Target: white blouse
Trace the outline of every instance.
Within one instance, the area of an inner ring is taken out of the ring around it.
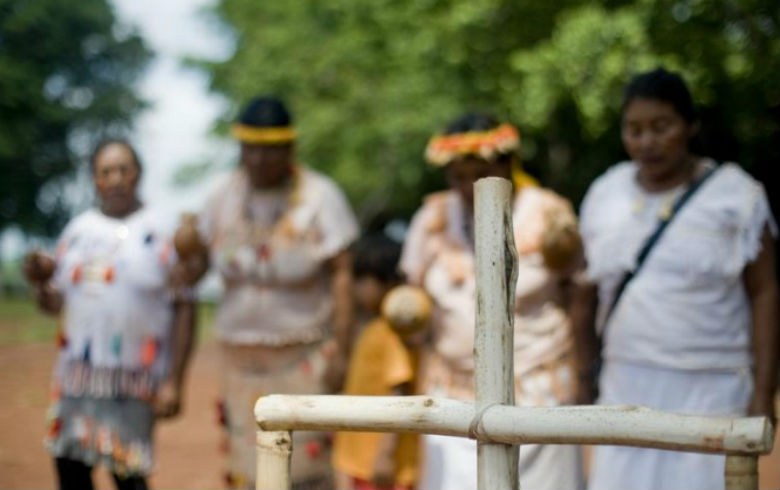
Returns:
[[[726,162],[697,191],[675,217],[623,293],[606,327],[605,358],[672,368],[696,370],[744,368],[750,365],[751,320],[750,307],[742,279],[743,269],[760,253],[762,233],[767,224],[775,235],[776,228],[763,187],[736,164]],[[582,203],[580,220],[590,279],[599,285],[599,328],[624,271],[633,269],[639,249],[655,228],[660,215],[667,211],[684,189],[680,187],[663,193],[647,193],[637,184],[635,164],[622,161],[592,183]]]

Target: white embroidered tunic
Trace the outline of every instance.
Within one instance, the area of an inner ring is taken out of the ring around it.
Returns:
[[[64,294],[64,310],[62,318],[65,339],[60,352],[60,362],[56,378],[63,395],[103,397],[130,396],[145,399],[151,396],[158,382],[167,373],[169,357],[169,336],[172,319],[170,298],[166,286],[169,268],[176,257],[170,242],[171,230],[149,208],[143,208],[122,219],[111,218],[94,209],[84,212],[69,223],[61,236],[57,250],[57,266],[53,282]]]
[[[329,329],[333,306],[329,271],[326,262],[348,247],[358,234],[358,224],[343,192],[327,177],[309,169],[296,167],[295,189],[252,190],[245,173],[237,170],[211,198],[203,215],[204,227],[209,238],[212,258],[226,286],[215,321],[217,337],[224,342],[234,344],[274,346],[313,342],[321,339]]]

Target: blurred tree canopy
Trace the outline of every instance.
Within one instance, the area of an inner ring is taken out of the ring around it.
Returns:
[[[16,225],[26,232],[51,236],[60,231],[69,214],[64,182],[70,178],[88,150],[100,135],[120,130],[143,105],[131,85],[151,55],[137,34],[116,24],[113,12],[107,0],[0,0],[0,167],[3,177],[0,181],[0,231],[11,225]]]
[[[422,156],[427,139],[463,110],[486,109],[519,125],[523,136],[523,164],[545,183],[578,203],[591,179],[623,156],[618,130],[622,87],[633,73],[663,64],[684,74],[703,112],[703,141],[712,143],[706,153],[720,159],[735,159],[750,170],[777,161],[780,120],[780,11],[775,0],[649,0],[588,2],[577,0],[515,2],[507,0],[411,0],[406,2],[349,0],[278,2],[247,0],[220,0],[212,12],[234,31],[237,40],[234,56],[223,62],[199,64],[212,74],[212,88],[236,103],[223,122],[233,119],[236,110],[254,94],[275,93],[290,103],[300,135],[299,160],[328,172],[344,186],[366,225],[385,214],[408,217],[419,204],[423,194],[443,185],[440,175],[425,168]]]

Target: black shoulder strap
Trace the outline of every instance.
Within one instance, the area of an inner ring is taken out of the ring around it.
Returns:
[[[635,267],[632,271],[627,271],[623,276],[617,288],[612,301],[604,319],[602,336],[603,336],[609,319],[623,292],[630,281],[639,271],[653,247],[658,241],[669,224],[683,206],[703,183],[720,167],[716,164],[710,168],[697,179],[693,181],[682,195],[677,199],[668,216],[660,218],[654,231],[645,241],[638,254]]]

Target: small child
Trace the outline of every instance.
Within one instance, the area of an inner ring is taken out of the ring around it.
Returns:
[[[430,305],[427,295],[415,299],[423,301],[423,307],[410,314],[409,286],[402,286],[398,268],[401,245],[383,235],[371,236],[359,240],[354,247],[354,264],[356,304],[372,316],[358,336],[353,348],[343,394],[350,395],[398,396],[413,394],[417,376],[419,347],[422,341]],[[414,434],[339,432],[334,439],[333,463],[337,478],[337,490],[410,490],[414,488],[418,475],[419,436]]]

